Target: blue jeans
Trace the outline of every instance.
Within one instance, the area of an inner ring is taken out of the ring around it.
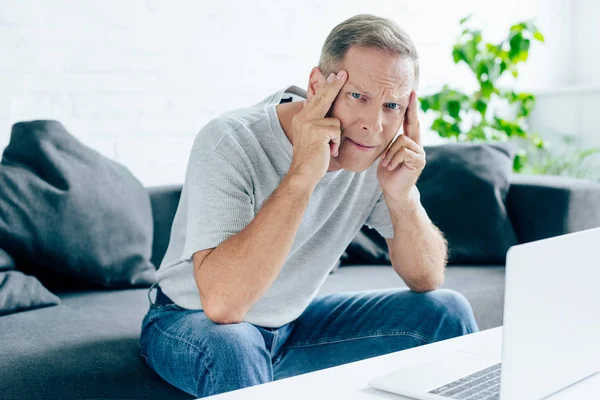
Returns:
[[[150,308],[143,321],[139,343],[141,354],[152,369],[168,383],[196,397],[203,397],[263,383],[455,337],[479,331],[469,302],[456,291],[443,289],[422,293],[413,292],[407,289],[397,289],[322,295],[314,299],[299,318],[278,328],[265,328],[245,322],[220,326],[208,319],[202,310],[187,310],[174,303],[158,288],[156,303],[151,301],[149,290]]]

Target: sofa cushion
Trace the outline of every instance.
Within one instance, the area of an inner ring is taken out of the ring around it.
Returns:
[[[101,155],[77,140],[58,121],[41,121],[21,122],[13,125],[10,143],[4,151],[0,166],[0,243],[14,257],[18,269],[36,276],[51,290],[59,286],[87,284],[114,288],[151,285],[155,280],[155,269],[150,260],[152,247],[153,223],[148,192],[125,167]]]
[[[195,398],[170,385],[148,367],[140,353],[138,343],[142,320],[149,307],[148,288],[138,289],[112,290],[102,289],[73,292],[62,291],[58,292],[62,302],[59,306],[46,308],[0,317],[0,398],[9,400],[46,399],[165,399],[191,399]],[[157,290],[153,290],[152,295],[153,300]]]

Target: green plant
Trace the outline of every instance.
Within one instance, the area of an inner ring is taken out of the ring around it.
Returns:
[[[548,145],[542,149],[536,149],[532,151],[529,164],[524,167],[522,172],[532,174],[553,175],[595,180],[600,181],[600,148],[596,148],[582,149],[575,145],[573,138],[566,136],[562,138],[560,148],[555,149]]]
[[[526,21],[511,26],[507,38],[496,45],[483,41],[481,30],[465,28],[460,35],[457,42],[453,47],[452,55],[455,63],[465,62],[474,74],[480,89],[471,95],[451,88],[445,84],[440,92],[419,98],[423,112],[433,112],[435,116],[431,129],[435,131],[442,137],[458,141],[505,141],[511,138],[521,138],[541,149],[545,143],[539,135],[529,132],[526,119],[530,113],[535,103],[535,96],[530,93],[518,93],[512,90],[498,87],[497,82],[506,73],[511,73],[514,78],[518,78],[518,66],[527,60],[532,39],[543,42],[545,38],[532,21]],[[505,119],[492,110],[489,104],[494,101],[502,101],[515,107],[517,115],[512,119]],[[513,167],[515,171],[522,171],[527,163],[527,150],[522,146],[516,155]],[[469,20],[470,16],[460,20],[461,27]]]

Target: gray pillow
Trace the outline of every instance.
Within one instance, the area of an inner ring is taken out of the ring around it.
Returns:
[[[0,316],[6,315],[22,311],[54,305],[60,304],[60,299],[45,288],[35,277],[26,275],[19,271],[14,271],[14,261],[4,250],[0,249]]]
[[[422,204],[431,219],[444,234],[449,243],[449,264],[504,264],[507,252],[510,246],[517,244],[517,239],[506,209],[506,200],[510,185],[509,179],[512,172],[515,150],[513,146],[507,143],[489,144],[465,144],[461,143],[426,147],[427,164],[417,184],[421,197]]]
[[[0,248],[0,271],[13,270],[15,267],[14,261],[10,255]]]
[[[57,305],[61,303],[60,298],[49,291],[34,277],[23,273],[19,271],[5,271],[0,273],[0,316],[11,314],[27,310]]]
[[[18,269],[39,277],[43,284],[49,288],[64,286],[64,282],[110,288],[146,287],[155,282],[155,268],[150,261],[153,232],[153,222],[148,192],[136,178],[123,166],[105,157],[78,141],[57,121],[38,120],[13,124],[10,143],[4,151],[0,165],[0,243],[14,257]]]

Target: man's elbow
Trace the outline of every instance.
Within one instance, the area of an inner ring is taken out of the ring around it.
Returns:
[[[414,292],[419,292],[419,293],[432,291],[437,289],[443,284],[444,280],[444,273],[438,275],[430,277],[423,278],[416,281],[414,281],[406,285]]]
[[[200,285],[199,284],[200,300],[204,314],[212,321],[217,324],[236,324],[242,322],[249,308],[244,307],[244,305],[238,302],[231,302],[232,299],[225,295],[218,293],[213,293]],[[229,298],[228,302],[223,300]]]
[[[224,304],[212,302],[205,305],[203,302],[203,310],[206,316],[212,321],[217,324],[223,325],[228,324],[234,324],[241,323],[245,317],[245,313],[234,309]]]

